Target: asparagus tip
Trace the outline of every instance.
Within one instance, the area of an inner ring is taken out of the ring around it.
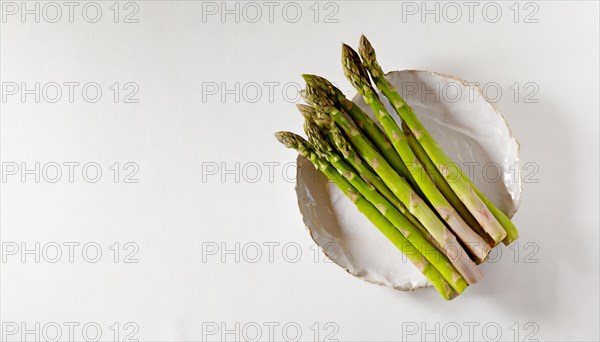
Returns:
[[[276,132],[274,135],[277,140],[285,146],[289,148],[286,137],[286,133],[290,133],[288,132],[283,132],[279,131],[281,132]]]
[[[308,118],[310,118],[316,115],[316,110],[312,106],[304,104],[296,104],[297,108],[303,116],[303,117]]]
[[[300,90],[299,94],[302,99],[306,102],[308,103],[309,101],[307,97],[307,94],[305,89],[301,89],[303,90]]]
[[[358,57],[357,53],[348,45],[344,43],[342,45],[342,63],[345,69],[350,65],[355,63]]]
[[[305,74],[301,75],[307,83],[308,84],[312,86],[318,87],[325,91],[331,93],[334,88],[335,90],[335,88],[331,82],[325,78],[317,75]]]
[[[323,156],[331,152],[332,150],[331,146],[327,142],[321,132],[320,128],[314,121],[310,119],[306,119],[304,125],[304,129],[308,137],[309,142],[313,147],[317,151]]]
[[[307,82],[305,93],[305,98],[308,102],[316,107],[321,108],[324,112],[329,113],[335,106],[335,102],[329,98],[327,92],[321,87],[311,82]]]
[[[366,37],[362,35],[360,40],[359,47],[359,53],[365,67],[369,69],[369,72],[373,73],[375,77],[380,77],[381,69],[376,60],[376,54],[374,49],[372,45]]]
[[[330,134],[331,140],[336,147],[344,154],[348,154],[346,153],[351,149],[345,138],[342,133],[338,126],[332,125],[330,128]]]
[[[344,57],[352,57],[355,55],[357,55],[353,48],[348,45],[344,43],[342,45],[342,53]]]
[[[373,47],[369,40],[363,34],[360,39],[359,46],[359,52],[363,60],[365,56],[371,56],[375,57],[375,52]]]
[[[308,83],[312,85],[315,85],[320,84],[324,82],[328,82],[326,79],[320,76],[315,75],[311,74],[302,74],[303,79]]]
[[[361,34],[361,36],[359,40],[358,48],[358,52],[363,61],[364,64],[368,64],[364,57],[366,53],[370,51],[369,47],[371,46],[370,43],[364,34]]]
[[[275,133],[275,138],[281,143],[288,148],[292,148],[297,149],[304,140],[305,139],[296,134],[291,132],[284,131],[280,131],[280,132]]]
[[[327,130],[331,123],[331,118],[322,111],[317,108],[313,107],[309,105],[301,104],[296,104],[297,107],[301,114],[305,119],[305,120],[309,120],[318,127],[323,130]]]
[[[359,92],[366,87],[368,87],[372,89],[367,71],[363,65],[357,52],[347,45],[343,43],[342,50],[342,61],[344,73],[348,79]]]

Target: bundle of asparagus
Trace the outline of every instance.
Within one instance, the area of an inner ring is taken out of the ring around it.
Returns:
[[[491,250],[500,242],[507,245],[518,238],[518,231],[509,218],[480,192],[459,167],[449,167],[453,162],[430,135],[407,103],[385,78],[370,42],[362,35],[358,53],[346,45],[342,45],[342,64],[346,77],[371,108],[380,126],[330,82],[324,78],[313,75],[302,75],[307,84],[302,96],[309,105],[297,105],[305,120],[304,130],[308,139],[289,132],[278,132],[275,137],[288,148],[292,148],[308,159],[333,182],[356,206],[425,276],[444,299],[449,300],[463,292],[468,285],[479,282],[484,277],[476,265],[485,261]],[[388,100],[401,120],[400,125],[387,110],[372,84],[371,80]]]

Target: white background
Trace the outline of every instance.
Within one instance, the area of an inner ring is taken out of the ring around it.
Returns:
[[[62,18],[53,24],[54,9],[49,7],[36,24],[34,15],[9,15],[2,0],[1,49],[1,156],[4,177],[1,184],[1,230],[2,250],[0,304],[3,339],[16,326],[18,330],[9,340],[51,339],[60,325],[63,340],[92,339],[100,326],[103,341],[123,340],[130,331],[135,339],[161,341],[251,339],[259,326],[262,340],[292,340],[299,329],[302,341],[333,339],[358,341],[428,339],[492,340],[499,334],[500,340],[599,340],[598,167],[598,3],[593,1],[520,3],[497,2],[503,13],[494,24],[494,7],[482,14],[483,2],[477,3],[471,21],[465,3],[458,3],[463,15],[453,24],[456,9],[440,7],[441,17],[407,13],[407,3],[354,1],[325,3],[297,2],[302,12],[294,24],[294,7],[282,14],[285,3],[256,3],[263,16],[254,24],[255,9],[240,3],[239,24],[234,15],[210,14],[213,6],[192,1],[138,1],[126,8],[122,2],[116,24],[113,2],[98,2],[103,14],[96,23],[88,23],[80,12],[86,2],[76,2],[72,24],[62,1]],[[384,69],[424,69],[446,73],[502,88],[497,104],[521,144],[522,164],[538,165],[525,184],[521,208],[514,219],[522,234],[517,246],[503,250],[498,262],[482,266],[486,279],[451,302],[443,302],[433,289],[404,293],[359,281],[319,256],[303,226],[296,203],[293,178],[295,154],[279,145],[272,136],[278,130],[301,131],[301,119],[294,107],[301,72],[326,76],[352,94],[339,64],[341,41],[356,47],[361,32],[371,38]],[[21,82],[29,88],[50,83],[80,82],[71,104],[65,86],[57,104],[28,94],[23,101]],[[62,166],[62,178],[56,183],[21,173],[22,165],[33,169],[37,162],[49,172],[54,162]],[[122,89],[115,104],[111,84],[137,83],[136,103],[122,103],[127,91]],[[84,83],[95,82],[103,89],[100,101],[91,104],[80,95]],[[84,179],[80,170],[87,163],[98,163],[103,175],[96,184]],[[83,259],[82,246],[90,243],[103,249],[98,263]],[[138,166],[137,183],[124,183],[128,161]],[[70,183],[64,162],[80,162]],[[137,7],[136,23],[123,23],[124,17]],[[68,242],[76,243],[73,263],[68,261]],[[22,248],[34,249],[38,242],[40,262]],[[233,90],[238,82],[238,101],[234,92],[221,98],[223,87]],[[54,257],[59,244],[63,257],[56,263],[46,261]],[[13,81],[20,86],[16,96],[6,89]],[[121,170],[115,183],[112,165],[117,161]],[[23,329],[34,329],[39,322],[38,336],[24,334]],[[15,164],[20,168],[15,176],[6,170]],[[131,252],[138,263],[123,263]],[[253,264],[257,244],[262,258]],[[515,99],[514,82],[519,82],[519,99]],[[68,322],[74,322],[73,336],[69,336]],[[214,245],[219,248],[215,255],[206,255]],[[271,24],[267,6],[274,6]],[[114,242],[120,251],[115,262]],[[89,7],[87,20],[95,16]]]

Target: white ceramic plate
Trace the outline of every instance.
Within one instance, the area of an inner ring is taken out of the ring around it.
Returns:
[[[470,177],[482,192],[511,218],[520,205],[521,183],[518,173],[519,145],[501,114],[484,97],[480,89],[458,78],[425,71],[406,70],[391,72],[385,76],[396,88],[416,113],[433,137],[443,146],[446,153],[466,171],[472,170]],[[426,279],[356,208],[347,198],[303,157],[297,159],[297,193],[299,207],[305,224],[312,238],[329,258],[354,276],[369,282],[392,287],[399,290],[412,290],[430,286]],[[357,94],[353,101],[372,116],[371,108],[364,103],[361,96]],[[389,111],[398,120],[393,109],[380,93]]]

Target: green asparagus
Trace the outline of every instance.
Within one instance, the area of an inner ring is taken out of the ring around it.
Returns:
[[[483,229],[456,195],[448,183],[443,177],[437,168],[428,156],[404,122],[402,122],[402,127],[411,148],[430,176],[436,185],[455,209],[460,213],[463,218],[471,228],[485,240],[489,245],[493,247],[497,244]]]
[[[357,175],[352,167],[345,163],[342,159],[327,142],[316,125],[309,120],[306,120],[305,125],[309,137],[309,141],[315,150],[323,157],[346,178],[357,191],[379,210],[426,259],[430,261],[459,294],[468,286],[464,279],[452,265],[447,258],[436,249],[421,233],[418,229],[387,200],[378,192],[373,185],[368,184]]]
[[[377,208],[368,201],[341,175],[337,172],[335,168],[325,160],[317,155],[309,143],[301,137],[293,133],[287,132],[278,132],[275,137],[287,147],[295,149],[302,155],[310,160],[318,170],[322,171],[328,178],[336,184],[339,188],[374,225],[424,274],[444,299],[449,300],[455,298],[458,294],[435,267],[420,253],[414,249],[414,247],[400,232]]]
[[[371,44],[363,35],[360,42],[360,53],[364,63],[376,85],[388,99],[397,113],[410,129],[420,144],[434,163],[455,193],[461,200],[486,232],[497,242],[502,241],[507,235],[505,228],[510,230],[511,226],[502,226],[478,195],[461,171],[452,161],[430,135],[409,106],[389,82],[385,79],[383,71],[377,61],[375,52]]]
[[[359,55],[345,43],[342,48],[342,63],[346,77],[363,97],[366,103],[370,105],[378,120],[398,153],[405,163],[412,163],[413,177],[421,190],[432,206],[466,247],[479,262],[483,261],[491,250],[490,245],[483,240],[463,219],[446,199],[429,176],[411,149],[405,136],[396,122],[389,113],[371,85],[368,73],[362,64]]]
[[[343,115],[340,109],[336,107],[335,103],[329,99],[319,87],[312,87],[307,83],[305,98],[315,107],[320,109],[319,113],[326,114],[342,129],[353,146],[361,155],[364,159],[379,176],[394,194],[427,229],[442,246],[445,254],[452,262],[469,284],[475,283],[482,279],[483,275],[458,242],[455,237],[438,218],[435,214],[410,186],[390,165],[367,141],[358,128],[347,118]]]
[[[427,240],[439,250],[443,251],[440,245],[419,221],[408,210],[402,203],[366,163],[359,156],[348,142],[336,125],[324,124],[318,120],[315,109],[313,107],[305,105],[299,105],[298,107],[305,119],[313,122],[318,125],[321,130],[327,136],[329,140],[335,148],[358,173],[363,178],[366,183],[372,185],[396,208],[414,225],[420,230]]]
[[[377,125],[361,108],[346,98],[343,92],[326,79],[320,76],[304,74],[303,77],[307,83],[314,87],[318,87],[323,90],[336,105],[342,108],[349,115],[359,128],[363,130],[368,138],[371,140],[392,167],[409,182],[422,198],[424,196],[419,190],[415,181],[410,171],[392,145],[389,140]]]

